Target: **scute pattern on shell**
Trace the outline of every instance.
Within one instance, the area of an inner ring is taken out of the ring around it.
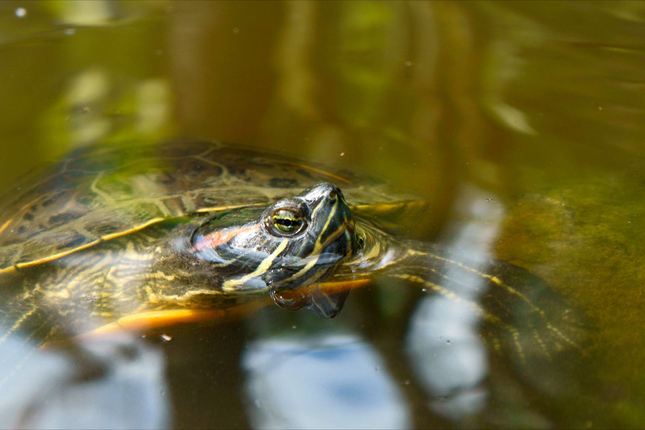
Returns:
[[[0,272],[51,260],[169,218],[245,205],[267,204],[281,198],[296,195],[306,188],[322,181],[334,182],[342,187],[349,201],[357,205],[399,201],[400,197],[391,194],[382,183],[344,171],[328,171],[299,159],[211,142],[174,141],[155,145],[128,149],[109,147],[95,147],[79,149],[69,157],[52,166],[46,175],[39,176],[40,180],[10,191],[11,198],[0,203]]]

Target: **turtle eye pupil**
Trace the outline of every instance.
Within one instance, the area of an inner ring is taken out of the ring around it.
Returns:
[[[282,233],[294,233],[299,231],[303,225],[303,221],[302,217],[298,214],[290,210],[280,209],[282,210],[278,210],[273,214],[272,219],[273,224],[278,231]]]
[[[336,191],[332,190],[333,191],[330,191],[328,196],[330,200],[334,201],[336,199],[337,195]]]

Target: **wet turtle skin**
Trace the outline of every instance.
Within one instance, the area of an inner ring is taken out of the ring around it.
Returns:
[[[353,203],[353,210],[370,214],[376,211],[396,213],[420,204],[411,198],[391,195],[384,183],[343,171],[334,171],[290,157],[228,146],[214,142],[174,142],[132,149],[97,147],[81,149],[6,194],[0,204],[0,280],[2,284],[2,322],[7,335],[17,330],[28,334],[38,341],[67,338],[137,312],[182,308],[220,309],[248,301],[253,294],[223,293],[220,286],[240,268],[250,270],[248,264],[236,265],[220,264],[215,269],[205,260],[175,253],[178,239],[186,241],[200,225],[210,222],[215,215],[247,210],[257,217],[269,204],[293,196],[318,183],[332,181],[341,185]]]
[[[268,296],[285,309],[307,308],[330,318],[341,310],[349,288],[369,282],[394,282],[467,304],[481,318],[483,338],[497,351],[514,355],[520,363],[533,354],[549,358],[562,351],[580,348],[581,326],[564,301],[554,301],[551,291],[543,281],[523,269],[495,260],[473,266],[435,245],[395,237],[373,217],[379,213],[382,219],[404,217],[423,205],[412,197],[395,195],[381,182],[343,171],[336,171],[289,157],[209,142],[173,142],[132,149],[96,147],[79,150],[31,181],[8,194],[0,205],[0,263],[2,340],[18,331],[37,344],[70,338],[132,315],[155,311],[227,309]],[[469,285],[480,290],[480,301],[469,301],[462,291]]]

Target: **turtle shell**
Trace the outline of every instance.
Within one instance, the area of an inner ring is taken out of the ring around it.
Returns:
[[[342,187],[354,210],[369,212],[376,207],[394,208],[409,205],[415,198],[393,195],[383,182],[342,170],[331,170],[291,157],[211,142],[173,141],[152,146],[136,147],[125,150],[121,147],[92,147],[79,149],[70,156],[54,165],[36,180],[15,188],[0,204],[0,274],[54,260],[105,241],[137,231],[166,219],[245,206],[264,205],[299,193],[304,189],[322,181],[332,182]]]

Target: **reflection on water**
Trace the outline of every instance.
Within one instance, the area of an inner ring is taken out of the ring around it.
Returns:
[[[398,388],[378,354],[368,343],[353,335],[329,334],[310,338],[282,337],[252,342],[242,357],[242,367],[247,371],[246,392],[249,400],[247,408],[253,428],[287,428],[291,429],[330,428],[410,428],[409,412]]]
[[[483,315],[474,311],[469,302],[480,303],[480,296],[486,293],[486,284],[484,279],[468,272],[452,268],[447,271],[446,276],[454,280],[457,288],[454,292],[464,301],[457,301],[441,295],[426,297],[419,301],[411,318],[406,340],[408,356],[429,398],[429,406],[435,413],[451,421],[459,421],[476,414],[485,408],[487,399],[487,390],[480,385],[489,374],[487,352],[479,331]],[[458,216],[469,220],[460,228],[448,247],[457,255],[467,256],[468,260],[474,262],[473,268],[486,274],[489,260],[486,256],[499,233],[499,224],[503,210],[496,197],[474,187],[464,187],[457,203]]]
[[[481,257],[490,255],[530,270],[577,305],[555,299],[552,288],[523,292],[542,307],[547,319],[576,320],[575,308],[588,315],[591,345],[554,358],[545,353],[568,345],[556,336],[543,346],[532,333],[545,322],[521,301],[501,302],[475,279],[459,295],[477,301],[517,330],[502,333],[513,346],[513,333],[521,337],[524,358],[490,342],[490,320],[444,296],[425,294],[405,283],[389,281],[369,290],[353,292],[338,319],[323,322],[306,315],[266,312],[241,323],[180,332],[160,348],[123,339],[122,343],[140,351],[141,360],[127,361],[117,346],[86,346],[113,370],[84,384],[74,380],[74,365],[63,355],[36,351],[21,365],[27,352],[18,332],[10,335],[0,350],[0,416],[9,426],[109,426],[244,427],[261,419],[263,410],[245,417],[246,393],[236,386],[251,380],[255,370],[240,370],[253,350],[260,354],[271,339],[290,339],[279,352],[281,358],[310,363],[341,363],[341,356],[324,360],[313,353],[330,333],[348,333],[365,362],[383,364],[369,384],[395,384],[389,396],[401,405],[401,422],[417,427],[643,427],[645,341],[642,284],[645,203],[642,198],[645,125],[644,7],[642,2],[533,1],[437,2],[96,2],[0,2],[0,181],[6,194],[13,195],[16,178],[38,164],[81,144],[136,145],[178,135],[274,148],[378,175],[425,195],[432,209],[422,218],[416,218],[396,232],[429,242],[440,236],[454,254],[485,266]],[[289,330],[296,320],[298,339],[258,333],[257,327]],[[146,393],[147,402],[127,401],[126,384]],[[476,204],[475,212],[452,212],[459,199]],[[477,206],[493,212],[495,222],[483,221],[475,215]],[[176,395],[159,397],[165,386]],[[299,393],[322,396],[320,389]],[[278,389],[267,382],[261,389]]]
[[[13,334],[0,346],[0,374],[4,375],[0,383],[0,428],[165,428],[171,421],[171,406],[165,374],[165,361],[159,349],[146,344],[139,338],[132,336],[119,336],[78,345],[84,354],[71,355],[57,348],[35,350],[19,336]]]

